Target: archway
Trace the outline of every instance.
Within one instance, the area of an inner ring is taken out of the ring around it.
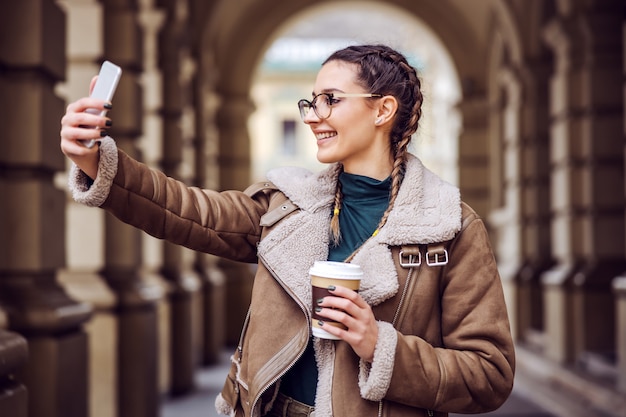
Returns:
[[[440,39],[424,22],[397,7],[386,4],[367,3],[355,8],[352,4],[341,3],[311,7],[290,17],[277,31],[273,41],[256,69],[251,94],[256,109],[249,122],[251,145],[252,174],[255,180],[261,180],[267,170],[279,165],[296,165],[315,170],[321,167],[315,159],[316,147],[308,128],[301,123],[295,104],[299,98],[308,97],[317,72],[325,58],[334,50],[355,43],[385,43],[403,52],[420,74],[425,99],[420,127],[413,141],[411,151],[421,157],[425,164],[450,182],[458,183],[458,135],[460,119],[455,107],[461,97],[460,82],[452,61]],[[363,22],[367,22],[367,31],[363,31]]]
[[[203,77],[198,86],[203,95],[198,101],[208,103],[208,111],[203,111],[199,122],[202,140],[210,149],[220,149],[208,157],[218,159],[219,166],[213,178],[219,178],[216,188],[244,188],[251,182],[250,161],[250,138],[245,124],[255,108],[250,95],[256,69],[272,42],[281,35],[279,28],[289,29],[287,24],[297,14],[315,10],[306,0],[295,0],[286,4],[276,0],[252,1],[246,8],[228,7],[222,3],[215,5],[219,10],[206,11],[206,21],[198,25],[197,52],[200,64],[198,73]],[[466,201],[482,215],[487,215],[489,210],[489,159],[487,142],[488,132],[485,61],[487,50],[485,43],[488,38],[492,11],[488,3],[478,4],[448,0],[415,4],[400,0],[384,2],[333,2],[319,7],[344,6],[356,11],[363,5],[370,7],[395,7],[398,13],[421,19],[437,36],[448,52],[460,81],[462,99],[458,106],[462,119],[462,129],[459,133],[458,168],[459,185]]]

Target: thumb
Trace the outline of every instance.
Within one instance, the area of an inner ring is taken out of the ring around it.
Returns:
[[[89,91],[90,96],[93,90],[95,85],[98,78],[97,74],[96,76],[95,75],[91,80],[89,90]]]

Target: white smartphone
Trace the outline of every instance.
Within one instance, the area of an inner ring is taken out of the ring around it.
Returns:
[[[102,99],[108,102],[111,102],[119,81],[121,77],[122,71],[120,67],[108,61],[104,61],[102,65],[95,85],[91,93],[91,97]],[[92,109],[87,109],[86,112],[93,114],[104,116],[108,110]],[[91,148],[96,144],[96,139],[92,139],[83,141],[84,147]]]

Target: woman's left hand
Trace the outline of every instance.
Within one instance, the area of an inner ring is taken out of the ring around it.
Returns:
[[[372,362],[378,337],[378,328],[376,320],[370,307],[357,292],[343,287],[337,286],[335,290],[329,291],[335,296],[327,296],[322,299],[322,302],[316,305],[323,308],[316,314],[338,322],[346,326],[347,330],[342,329],[328,324],[323,324],[323,329],[349,343],[357,355],[366,361]]]

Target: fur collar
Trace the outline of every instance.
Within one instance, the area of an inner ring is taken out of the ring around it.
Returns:
[[[370,305],[376,305],[394,296],[398,289],[398,279],[389,246],[435,243],[452,239],[461,228],[461,203],[459,189],[441,179],[425,167],[417,157],[410,155],[407,162],[407,170],[395,204],[386,224],[377,235],[362,245],[352,262],[361,265],[365,273],[360,293]],[[331,208],[339,169],[336,164],[319,173],[315,174],[300,168],[280,168],[268,172],[268,177],[301,211],[282,221],[259,243],[259,255],[275,273],[277,277],[290,287],[305,306],[311,306],[311,296],[308,281],[308,270],[315,260],[327,259],[329,239],[328,232]]]

